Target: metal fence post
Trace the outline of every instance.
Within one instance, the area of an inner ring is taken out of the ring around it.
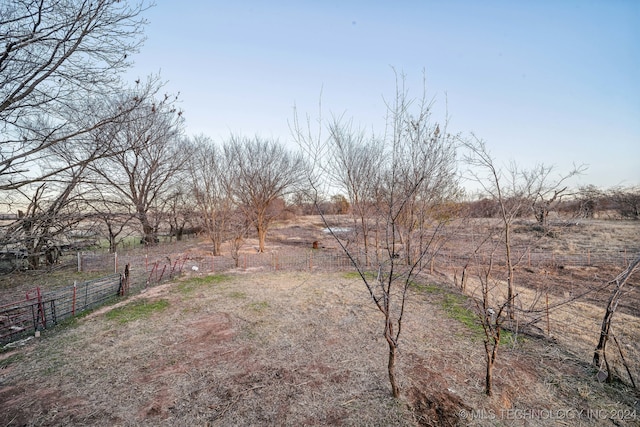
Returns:
[[[76,300],[77,286],[76,281],[74,281],[73,288],[72,307],[72,316],[76,316],[75,315]]]

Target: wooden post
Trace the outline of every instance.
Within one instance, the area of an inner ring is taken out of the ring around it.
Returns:
[[[46,329],[46,319],[44,307],[42,300],[42,296],[39,287],[36,288],[38,304],[38,309],[40,313],[41,317],[40,321],[45,329]],[[37,328],[37,323],[36,325],[36,330]]]
[[[118,265],[118,257],[117,252],[114,252],[114,273],[117,273]]]
[[[78,272],[82,272],[81,252],[77,252],[77,270]]]

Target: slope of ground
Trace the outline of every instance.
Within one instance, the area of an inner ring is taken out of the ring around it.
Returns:
[[[73,322],[69,327],[45,332],[43,337],[21,348],[0,355],[0,424],[5,425],[332,425],[549,425],[551,419],[558,425],[640,425],[639,396],[623,386],[596,383],[591,367],[575,360],[552,343],[529,340],[502,349],[496,368],[495,397],[483,396],[484,353],[478,332],[453,319],[449,306],[441,302],[453,291],[430,286],[411,295],[400,349],[399,367],[403,396],[399,402],[392,399],[386,375],[386,344],[382,336],[382,316],[375,310],[362,283],[346,274],[277,273],[249,274],[236,273],[225,276],[197,277],[169,284]],[[454,299],[464,305],[463,296]]]

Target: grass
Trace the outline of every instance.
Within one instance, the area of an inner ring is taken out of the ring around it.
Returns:
[[[475,310],[474,302],[450,288],[429,284],[414,284],[411,297],[411,326],[402,332],[407,344],[400,356],[400,373],[406,380],[401,401],[391,398],[386,375],[386,344],[378,332],[379,316],[374,310],[359,309],[367,304],[360,280],[344,280],[342,274],[278,273],[256,276],[230,275],[230,281],[220,286],[201,286],[196,302],[171,293],[165,301],[148,300],[116,309],[121,314],[94,318],[56,338],[38,341],[37,347],[19,349],[24,358],[0,362],[3,383],[0,392],[0,425],[65,425],[84,424],[161,425],[201,425],[206,418],[220,425],[385,425],[411,426],[422,420],[431,425],[444,425],[430,408],[442,408],[442,413],[455,420],[462,409],[457,401],[474,410],[489,409],[499,413],[502,408],[589,408],[632,411],[637,398],[625,394],[621,386],[600,384],[573,357],[550,343],[526,342],[522,350],[500,352],[496,374],[496,399],[487,399],[480,392],[484,358],[483,345],[466,330]],[[511,425],[508,420],[496,420],[477,425]],[[119,326],[120,316],[123,323],[145,317],[142,322]],[[201,284],[213,279],[200,278],[193,281]],[[546,425],[542,421],[529,424],[533,427]],[[206,310],[192,311],[201,304]]]
[[[362,279],[360,275],[361,274],[356,271],[352,272],[346,272],[344,273],[344,277],[348,279],[357,279],[361,280]],[[377,275],[373,272],[365,271],[364,274],[365,278],[370,279],[376,279]]]
[[[94,311],[99,307],[93,307],[95,308],[85,310],[77,313],[75,316],[69,317],[61,321],[56,324],[56,328],[67,328],[74,327],[78,325],[78,320],[85,317]],[[103,304],[100,307],[102,306],[113,304],[119,297],[112,297]]]
[[[270,304],[266,301],[259,301],[261,302],[256,302],[252,303],[249,305],[251,309],[255,311],[260,312],[270,307]]]
[[[178,286],[175,287],[176,290],[183,295],[190,295],[198,289],[204,286],[210,285],[217,284],[230,280],[230,276],[223,274],[213,274],[215,275],[210,275],[198,277],[193,277],[181,282]]]
[[[468,302],[468,298],[464,296],[451,293],[445,293],[440,304],[449,317],[458,321],[475,333],[480,334],[484,337],[484,331],[478,320],[477,314],[464,305]]]
[[[0,361],[0,369],[4,369],[6,368],[13,363],[20,361],[25,356],[21,353],[15,353],[1,360]]]
[[[410,288],[416,290],[414,291],[421,292],[431,294],[439,294],[445,292],[442,288],[436,285],[432,284],[427,284],[415,282],[411,282],[410,284]]]
[[[247,298],[247,294],[243,292],[233,291],[235,292],[231,292],[229,295],[230,298],[239,299],[243,299]]]
[[[164,311],[169,306],[169,302],[163,299],[155,301],[151,301],[144,299],[142,299],[126,305],[125,306],[116,308],[106,313],[106,318],[117,322],[123,324],[142,319],[148,319],[153,313]]]
[[[451,292],[437,285],[412,282],[410,287],[420,293],[435,295],[439,297],[435,302],[441,307],[448,317],[461,323],[465,326],[472,332],[475,339],[485,339],[485,333],[477,313],[468,307],[469,301],[469,297],[461,294]],[[512,333],[503,329],[501,333],[500,343],[503,344],[509,343],[512,339]]]

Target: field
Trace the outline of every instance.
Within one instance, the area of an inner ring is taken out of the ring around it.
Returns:
[[[484,353],[481,330],[475,322],[473,301],[453,284],[459,280],[459,262],[445,257],[412,289],[400,346],[399,365],[402,399],[393,400],[386,373],[387,346],[382,336],[383,320],[359,279],[351,272],[302,271],[274,272],[239,269],[212,275],[195,272],[69,322],[20,347],[0,354],[0,424],[5,425],[474,425],[611,425],[640,426],[640,394],[626,384],[599,382],[590,361],[606,294],[590,294],[549,314],[549,338],[513,337],[501,347],[495,371],[495,396],[484,396]],[[552,301],[613,279],[623,265],[598,266],[594,258],[593,265],[576,267],[561,263],[547,268],[534,263],[519,268],[519,294],[522,305],[548,293]],[[620,228],[604,231],[596,222],[593,226],[565,230],[562,238],[540,240],[539,247],[558,255],[581,252],[584,244],[605,244],[596,237],[601,234],[618,248],[636,250],[639,225],[619,222]],[[296,251],[317,239],[329,251],[332,243],[314,222],[284,223],[272,231],[271,249]],[[629,304],[617,317],[616,329],[634,369],[640,367],[637,351],[640,324],[637,304]],[[630,286],[632,297],[637,294],[637,278]],[[207,245],[194,243],[193,254]],[[473,293],[473,280],[469,280],[467,294]]]

